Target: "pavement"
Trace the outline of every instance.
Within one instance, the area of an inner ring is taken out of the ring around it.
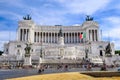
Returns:
[[[3,80],[13,78],[21,77],[35,75],[41,75],[38,73],[38,69],[0,69],[0,80]],[[47,74],[56,73],[69,72],[89,72],[85,70],[87,69],[83,68],[72,68],[67,70],[63,69],[49,68],[50,69],[45,69],[43,73],[41,74]],[[110,71],[117,71],[117,68],[107,68],[109,72]],[[91,72],[92,71],[100,71],[100,68],[92,68]]]

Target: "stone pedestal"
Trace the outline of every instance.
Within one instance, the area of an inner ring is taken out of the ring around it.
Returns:
[[[63,37],[59,37],[58,42],[59,45],[64,45],[64,38]]]
[[[43,62],[41,57],[40,56],[38,64],[38,68],[40,68],[41,67]]]
[[[31,58],[31,56],[27,57],[25,57],[24,60],[24,66],[23,64],[24,68],[28,68],[32,67]]]
[[[39,58],[39,63],[43,62],[42,61],[42,58]]]

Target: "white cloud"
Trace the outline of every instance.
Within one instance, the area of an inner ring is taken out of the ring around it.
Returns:
[[[70,13],[77,14],[81,14],[79,13],[84,14],[93,14],[97,11],[101,9],[104,9],[111,0],[54,0],[56,1],[60,3],[61,3],[62,6]]]
[[[34,6],[29,6],[29,4],[26,4],[25,7],[30,10],[28,11],[32,13],[30,14],[32,14],[34,19],[37,23],[44,24],[54,25],[55,24],[66,24],[71,20],[67,19],[66,15],[71,14],[93,14],[97,11],[101,9],[105,9],[103,8],[112,0],[103,0],[105,1],[97,0],[51,0],[53,1],[48,0],[48,2],[54,2],[54,1],[60,4],[57,4],[62,7],[60,8],[59,9],[56,5],[56,8],[52,9],[49,9],[52,7],[49,7],[54,5],[50,3],[46,3],[42,6],[36,7],[38,6],[37,4],[35,8],[35,6],[33,7]],[[23,4],[22,5],[23,7]],[[44,9],[46,10],[43,10]]]
[[[120,40],[115,41],[114,39],[113,41],[110,42],[113,42],[115,44],[115,48],[116,50],[120,50]]]
[[[106,22],[106,24],[108,24],[106,25],[107,28],[106,29],[104,33],[104,36],[107,37],[109,35],[109,37],[112,37],[112,38],[119,38],[120,39],[120,37],[117,36],[120,35],[120,27],[119,26],[120,25],[120,17],[117,16],[111,16],[111,17],[104,18],[104,22]],[[107,26],[107,25],[109,25]],[[104,24],[103,24],[104,25]]]
[[[102,0],[104,1],[98,0],[47,0],[49,1],[43,4],[45,5],[41,6],[38,5],[34,6],[30,6],[30,2],[29,4],[25,4],[24,1],[25,0],[16,0],[18,1],[14,0],[12,1],[6,0],[2,1],[0,1],[0,3],[4,3],[3,4],[7,3],[6,7],[8,5],[9,5],[22,9],[24,13],[28,14],[30,13],[36,21],[37,23],[48,24],[52,25],[53,24],[65,24],[69,22],[69,19],[66,19],[65,15],[69,14],[67,13],[72,14],[93,14],[100,9],[104,8],[110,1],[111,0]],[[21,19],[23,15],[21,17],[20,13],[16,12],[17,13],[10,11],[11,12],[7,11],[1,11],[0,14],[4,15],[5,17],[6,13],[9,14],[8,18],[11,19],[18,18],[16,19]],[[61,9],[56,6],[56,8],[52,9],[50,9],[50,6],[52,6],[55,4],[50,4],[53,2],[54,2],[54,1],[59,3],[58,5],[62,7],[62,9]],[[49,3],[50,1],[51,3]],[[45,7],[45,11],[44,9]]]
[[[6,41],[11,40],[15,40],[16,36],[16,32],[14,31],[0,31],[0,40],[5,40]]]
[[[4,44],[4,43],[9,41],[10,40],[15,40],[16,38],[16,32],[14,31],[0,31],[0,50],[3,50]]]
[[[66,17],[64,17],[64,12],[59,12],[59,10],[50,10],[46,12],[43,12],[38,9],[35,8],[31,8],[31,12],[33,12],[31,14],[33,18],[33,19],[37,24],[50,25],[60,24],[64,24],[67,23],[68,19],[67,21]],[[63,23],[63,21],[64,21],[64,22]]]
[[[4,43],[9,41],[0,41],[0,50],[2,50],[3,52],[4,48]]]
[[[111,17],[104,18],[103,21],[107,23],[105,23],[103,25],[105,24],[106,26],[105,27],[107,28],[104,28],[103,35],[104,38],[109,38],[110,40],[111,41],[115,43],[115,49],[120,49],[120,44],[119,46],[120,42],[120,36],[119,38],[120,32],[120,26],[119,28],[120,22],[120,17],[118,16],[109,16]],[[106,24],[107,24],[108,25],[106,25]]]
[[[120,37],[117,35],[120,35],[120,28],[114,27],[116,28],[112,28],[108,30],[104,30],[103,33],[103,37],[107,37],[105,38],[109,37],[115,39],[119,39],[120,41]]]
[[[22,16],[20,14],[12,12],[11,10],[11,12],[9,11],[2,10],[0,13],[0,15],[5,17],[7,19],[15,20],[19,20]]]
[[[25,8],[25,5],[23,5],[23,0],[11,0],[13,1],[7,0],[0,0],[0,4],[3,4],[10,7],[12,6],[13,8],[13,6],[19,8],[17,7],[21,8]]]
[[[105,20],[109,22],[114,25],[120,24],[120,17],[118,16],[110,16],[112,17],[108,17],[103,20]]]

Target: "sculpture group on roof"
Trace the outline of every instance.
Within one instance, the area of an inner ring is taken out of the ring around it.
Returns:
[[[32,19],[30,15],[26,15],[28,16],[24,16],[23,19],[26,20],[31,20]]]
[[[93,21],[93,17],[92,17],[88,15],[86,17],[86,21]]]

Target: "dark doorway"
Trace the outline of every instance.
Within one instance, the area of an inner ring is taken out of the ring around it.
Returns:
[[[103,56],[103,53],[101,49],[100,52],[100,56]]]

